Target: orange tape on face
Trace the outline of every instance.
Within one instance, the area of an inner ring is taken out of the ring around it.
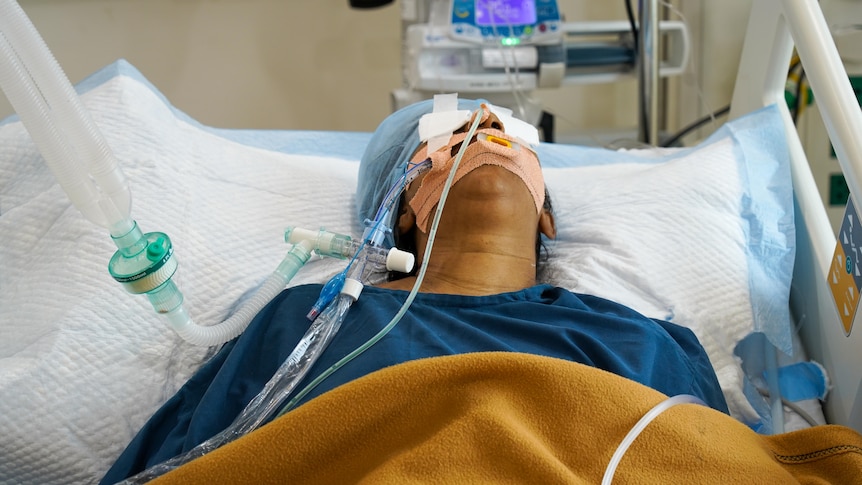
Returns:
[[[504,168],[523,180],[535,201],[537,213],[541,212],[545,195],[543,174],[536,154],[525,144],[497,129],[490,128],[476,130],[477,139],[469,145],[460,163],[453,180],[453,185],[470,172],[483,165],[496,165]],[[410,203],[417,217],[417,225],[423,232],[428,233],[431,212],[441,198],[444,185],[454,162],[455,157],[451,155],[451,147],[463,142],[467,133],[460,133],[452,136],[448,145],[428,155],[425,146],[410,160],[415,163],[431,158],[432,167],[421,182],[420,187]]]

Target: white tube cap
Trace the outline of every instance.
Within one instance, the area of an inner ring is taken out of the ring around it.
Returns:
[[[364,287],[362,283],[355,279],[351,278],[346,278],[343,286],[340,293],[350,296],[354,301],[358,299]]]
[[[392,248],[387,255],[386,264],[387,270],[392,271],[397,271],[403,273],[407,273],[411,272],[415,263],[415,259],[414,255],[408,252],[400,250],[396,248]]]

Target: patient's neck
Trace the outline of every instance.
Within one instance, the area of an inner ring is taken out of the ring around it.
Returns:
[[[516,291],[536,285],[535,234],[530,238],[519,234],[514,237],[498,234],[492,237],[486,234],[478,235],[462,234],[457,238],[448,238],[438,233],[419,292],[481,296]],[[416,275],[379,285],[383,287],[408,290],[415,284]],[[427,238],[420,236],[417,240],[417,247],[421,248],[417,257],[417,266],[424,262],[424,250]]]
[[[453,185],[440,219],[424,278],[420,287],[421,292],[472,295],[488,295],[520,290],[536,284],[536,260],[535,247],[540,218],[536,211],[533,197],[524,182],[515,174],[499,166],[485,165],[470,172]],[[429,235],[411,222],[413,214],[411,205],[399,223],[402,234],[415,234],[416,259],[419,266],[424,260]],[[390,282],[389,288],[412,289],[416,277]]]

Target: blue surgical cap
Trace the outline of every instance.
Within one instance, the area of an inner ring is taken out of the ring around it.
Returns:
[[[360,161],[357,188],[357,207],[359,221],[373,220],[380,205],[389,190],[405,172],[409,160],[420,144],[418,126],[420,118],[433,110],[433,100],[425,100],[405,107],[393,113],[384,119],[373,134]],[[471,111],[479,108],[483,101],[458,99],[458,108]],[[386,237],[385,244],[389,246],[395,245],[391,230],[397,215],[390,218],[390,232]]]

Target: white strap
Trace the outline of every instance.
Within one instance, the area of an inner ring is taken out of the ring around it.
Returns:
[[[536,147],[540,142],[538,131],[534,126],[522,120],[515,118],[512,114],[512,110],[502,107],[494,105],[489,105],[490,111],[496,115],[505,128],[505,133],[509,135],[520,139],[534,147]]]
[[[469,120],[471,112],[467,110],[458,110],[457,93],[434,95],[433,109],[432,113],[425,114],[420,118],[418,130],[421,142],[428,142],[428,154],[432,153],[442,147],[447,145],[453,132],[466,124]]]
[[[458,99],[456,93],[434,95],[432,112],[424,115],[420,118],[418,130],[420,141],[428,143],[427,153],[432,153],[448,144],[454,131],[468,123],[472,112],[468,110],[458,110]],[[488,104],[490,111],[496,115],[503,125],[507,134],[520,139],[533,147],[538,146],[540,142],[538,130],[532,125],[513,116],[511,110],[504,107]]]

